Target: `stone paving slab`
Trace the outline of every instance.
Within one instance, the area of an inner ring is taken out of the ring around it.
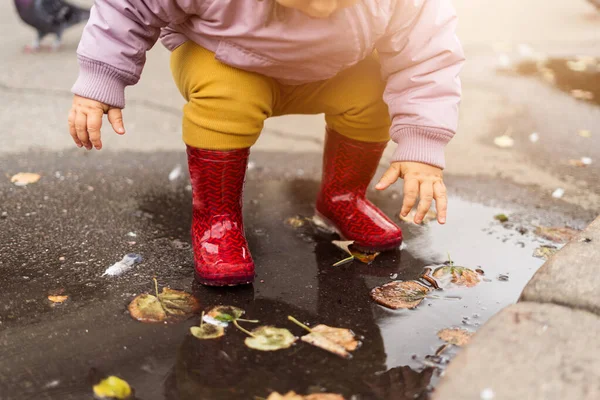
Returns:
[[[579,237],[570,242],[541,267],[524,289],[521,296],[521,301],[532,301],[542,303],[553,303],[575,308],[584,309],[600,315],[600,296],[598,296],[598,288],[600,288],[600,277],[598,270],[600,263],[600,216],[590,224]]]
[[[597,337],[600,330],[600,317],[586,311],[569,309],[558,305],[522,302],[506,308],[495,316],[477,332],[470,344],[463,349],[451,363],[433,395],[431,400],[469,400],[492,399],[497,400],[524,399],[562,400],[566,399],[591,400],[600,399],[600,342]]]

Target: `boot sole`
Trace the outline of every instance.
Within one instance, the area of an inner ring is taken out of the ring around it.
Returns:
[[[254,276],[250,277],[246,276],[240,276],[242,277],[235,276],[224,278],[213,279],[211,278],[203,277],[195,271],[195,280],[199,283],[205,286],[220,287],[238,286],[241,285],[252,284],[254,280]]]
[[[313,217],[313,223],[317,228],[322,230],[330,234],[337,234],[341,240],[346,241],[348,240],[341,232],[333,222],[316,210],[315,211],[315,215]],[[360,251],[367,252],[381,252],[394,250],[400,247],[402,243],[402,239],[393,242],[375,246],[371,245],[366,245],[354,242],[353,247]]]

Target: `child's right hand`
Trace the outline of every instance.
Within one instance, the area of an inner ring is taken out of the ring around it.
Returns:
[[[112,107],[106,104],[90,99],[75,95],[73,101],[72,107],[70,111],[68,121],[70,133],[75,143],[79,147],[85,147],[90,150],[94,147],[98,150],[102,149],[101,134],[102,119],[104,114],[108,114],[108,119],[116,133],[121,135],[125,134],[121,109]]]

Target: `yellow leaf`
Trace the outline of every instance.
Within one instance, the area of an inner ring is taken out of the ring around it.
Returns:
[[[418,306],[426,296],[429,291],[429,289],[423,285],[414,281],[393,281],[382,286],[376,287],[371,291],[371,297],[378,303],[386,307],[393,309],[412,309]]]
[[[115,376],[110,376],[93,387],[94,394],[101,399],[113,399],[126,400],[131,396],[132,392],[131,388],[127,382]]]
[[[441,330],[437,333],[439,338],[447,342],[448,343],[453,344],[459,346],[463,346],[467,344],[473,334],[472,332],[462,329],[458,328],[454,328],[450,329],[449,328]]]
[[[61,296],[57,295],[55,296],[52,295],[48,296],[48,298],[51,302],[56,303],[61,303],[65,302],[68,298],[68,296]]]
[[[21,172],[23,173],[18,173],[13,176],[12,175],[11,182],[13,183],[17,186],[25,186],[29,184],[35,183],[39,181],[41,177],[39,174],[33,173],[25,173]]]

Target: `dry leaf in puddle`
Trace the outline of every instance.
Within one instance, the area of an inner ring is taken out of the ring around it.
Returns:
[[[130,386],[126,381],[115,376],[110,376],[93,386],[93,391],[95,396],[100,399],[112,399],[125,400],[130,398],[132,394],[132,390]]]
[[[267,351],[275,351],[291,347],[297,339],[290,331],[284,328],[279,328],[271,326],[261,326],[250,332],[241,329],[250,336],[245,339],[246,346],[254,350]],[[239,325],[236,326],[240,329]]]
[[[481,281],[480,276],[478,273],[470,269],[463,267],[451,265],[437,268],[432,275],[437,280],[441,287],[445,287],[447,282],[450,282],[455,285],[460,286],[472,287],[477,285]]]
[[[158,298],[152,295],[146,293],[138,296],[132,300],[128,307],[131,316],[135,319],[141,322],[152,323],[164,322],[167,318],[167,315]]]
[[[437,334],[440,339],[448,343],[458,346],[463,346],[467,344],[473,334],[472,332],[463,329],[457,328],[448,328],[440,330]]]
[[[294,216],[296,217],[291,217],[286,219],[285,222],[288,225],[296,229],[301,227],[305,225],[305,219],[302,218],[298,216]]]
[[[514,140],[511,136],[505,135],[501,135],[503,136],[499,136],[494,139],[494,143],[497,147],[504,148],[510,148],[514,146]]]
[[[332,240],[332,244],[333,244],[345,252],[352,257],[352,259],[356,259],[366,264],[372,263],[377,256],[380,255],[380,252],[368,253],[361,252],[357,250],[352,248],[354,241],[348,241]],[[351,259],[345,259],[339,262],[334,264],[335,267],[343,263],[347,260],[352,261]]]
[[[361,344],[357,339],[355,334],[350,329],[332,327],[322,324],[316,326],[312,329],[291,316],[287,318],[310,333],[302,336],[300,340],[347,359],[352,358],[352,356],[349,352],[356,350]]]
[[[165,287],[158,296],[158,298],[167,314],[179,317],[184,317],[195,313],[199,310],[200,306],[196,298],[190,294],[185,292],[171,289]]]
[[[579,100],[592,100],[594,99],[594,95],[592,92],[578,89],[575,89],[570,92],[572,97]]]
[[[300,395],[292,391],[282,395],[276,392],[270,394],[267,400],[344,400],[344,397],[338,394],[326,393],[317,393],[305,396]]]
[[[539,258],[547,260],[555,254],[558,250],[558,248],[554,246],[550,246],[544,245],[539,247],[534,250],[533,257]]]
[[[22,173],[18,173],[11,177],[11,182],[15,184],[17,186],[26,186],[26,185],[35,183],[39,181],[41,177],[42,176],[36,173],[28,173],[20,172]]]
[[[377,303],[392,309],[413,309],[419,305],[429,292],[429,289],[420,283],[413,281],[394,281],[372,289],[371,296]]]
[[[497,220],[502,223],[506,222],[510,219],[504,214],[498,214],[494,216],[494,219]]]
[[[204,340],[215,339],[224,336],[225,332],[224,328],[222,326],[209,324],[210,323],[205,323],[200,326],[194,326],[190,328],[190,331],[193,336],[199,339]]]
[[[69,297],[68,296],[58,295],[50,295],[49,297],[48,295],[48,300],[49,300],[53,303],[62,303],[66,301]]]
[[[566,243],[570,241],[576,237],[581,231],[566,227],[552,227],[538,226],[535,231],[535,234],[545,239],[558,243]]]
[[[203,318],[205,322],[220,325],[226,327],[229,323],[234,321],[240,318],[244,315],[245,311],[240,308],[231,306],[217,306],[209,310]]]
[[[428,223],[437,219],[437,212],[433,209],[429,209],[431,210],[428,210],[424,217],[422,223],[419,225],[423,225]],[[412,209],[406,216],[399,215],[399,218],[403,221],[407,223],[411,223],[414,224],[414,219],[417,212],[417,210],[416,209]]]

